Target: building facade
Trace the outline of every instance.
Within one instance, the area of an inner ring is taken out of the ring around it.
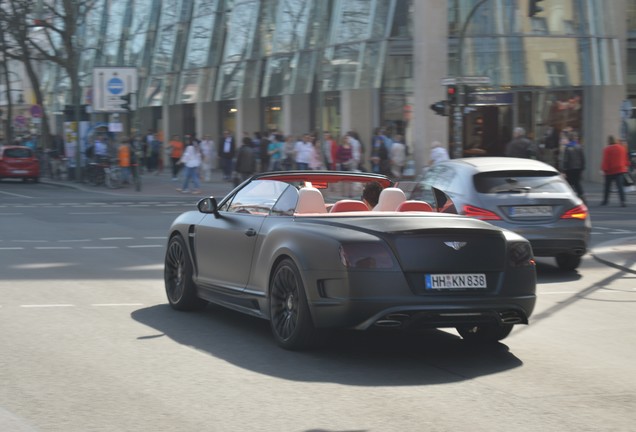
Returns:
[[[590,0],[551,0],[540,2],[543,12],[528,17],[529,0],[134,0],[98,0],[88,14],[81,36],[85,46],[80,72],[87,105],[94,93],[92,72],[95,67],[135,67],[138,74],[135,115],[119,115],[143,134],[148,129],[162,132],[164,137],[188,133],[218,137],[227,128],[240,138],[243,133],[276,129],[290,135],[329,131],[336,136],[355,129],[367,146],[375,128],[381,126],[389,133],[404,135],[417,167],[426,166],[431,142],[441,141],[465,154],[503,155],[514,128],[521,125],[543,148],[541,158],[556,164],[556,139],[561,131],[573,129],[581,134],[590,168],[598,166],[607,135],[635,136],[632,120],[620,116],[626,100],[636,97],[636,60],[627,54],[636,49],[635,0],[616,1]],[[444,83],[459,77],[471,78],[463,106],[455,111],[461,118],[459,129],[455,118],[436,115],[428,106],[447,97]],[[46,71],[46,105],[50,112],[60,112],[69,100],[68,78],[55,68]],[[91,122],[109,122],[112,113],[92,113]],[[591,180],[601,179],[597,169],[589,168],[585,175]]]

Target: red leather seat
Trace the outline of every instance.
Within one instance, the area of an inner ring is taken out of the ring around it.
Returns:
[[[364,202],[357,200],[340,200],[335,203],[332,207],[330,211],[332,213],[339,212],[362,211],[367,211],[369,210],[367,206]]]
[[[404,212],[411,211],[428,212],[432,212],[433,210],[432,206],[424,201],[408,200],[403,202],[398,206],[397,211]]]

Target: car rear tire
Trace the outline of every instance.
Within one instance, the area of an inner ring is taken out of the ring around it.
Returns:
[[[166,293],[170,306],[176,310],[187,311],[198,310],[202,309],[207,305],[206,301],[198,297],[196,290],[196,286],[192,279],[193,273],[193,265],[187,253],[185,242],[180,235],[175,235],[170,241],[166,251],[164,267],[164,280]]]
[[[294,262],[290,259],[283,259],[275,268],[270,284],[270,323],[273,334],[278,345],[289,350],[299,350],[312,347],[317,343],[318,333],[314,327],[310,314],[306,295],[300,273]]]
[[[495,343],[506,338],[512,330],[513,326],[512,324],[497,325],[495,324],[486,324],[484,325],[467,326],[457,327],[457,330],[464,340],[471,343],[477,343],[482,344]]]
[[[581,260],[581,256],[570,254],[560,254],[555,257],[558,266],[561,271],[574,271],[580,264]]]

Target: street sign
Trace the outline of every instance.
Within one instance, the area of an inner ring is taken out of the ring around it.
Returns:
[[[491,84],[491,78],[486,76],[467,76],[463,77],[448,77],[441,80],[441,86],[447,86],[460,84],[469,85],[487,85]]]
[[[32,105],[30,108],[31,117],[34,118],[41,118],[42,116],[42,107],[39,105]]]
[[[127,112],[121,106],[124,102],[121,97],[133,93],[137,93],[137,69],[133,67],[101,67],[93,69],[93,82],[92,105],[94,112]]]

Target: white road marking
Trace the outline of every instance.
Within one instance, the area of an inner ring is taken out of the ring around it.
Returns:
[[[118,307],[125,306],[123,307],[130,306],[143,306],[143,303],[126,303],[116,304],[112,303],[114,304],[92,304],[89,306],[98,307]]]
[[[22,247],[0,247],[0,250],[23,250],[26,248]]]
[[[117,212],[71,212],[68,214],[73,215],[107,215],[120,214]]]
[[[40,305],[34,304],[36,305],[30,304],[26,304],[28,305],[20,305],[20,307],[25,308],[47,308],[68,307],[75,307],[75,305],[71,304],[38,304]]]
[[[104,238],[103,238],[98,239],[104,241],[121,240],[133,240],[133,237],[106,237]]]
[[[25,195],[12,193],[3,191],[0,191],[0,194],[10,195],[11,196],[25,198],[29,198],[29,199],[33,198],[33,197]]]
[[[69,246],[68,246],[38,246],[34,248],[37,250],[69,250],[73,248]]]
[[[160,248],[164,246],[165,245],[129,245],[128,248]]]
[[[116,246],[83,246],[80,248],[90,250],[111,249],[118,249],[118,247]]]

